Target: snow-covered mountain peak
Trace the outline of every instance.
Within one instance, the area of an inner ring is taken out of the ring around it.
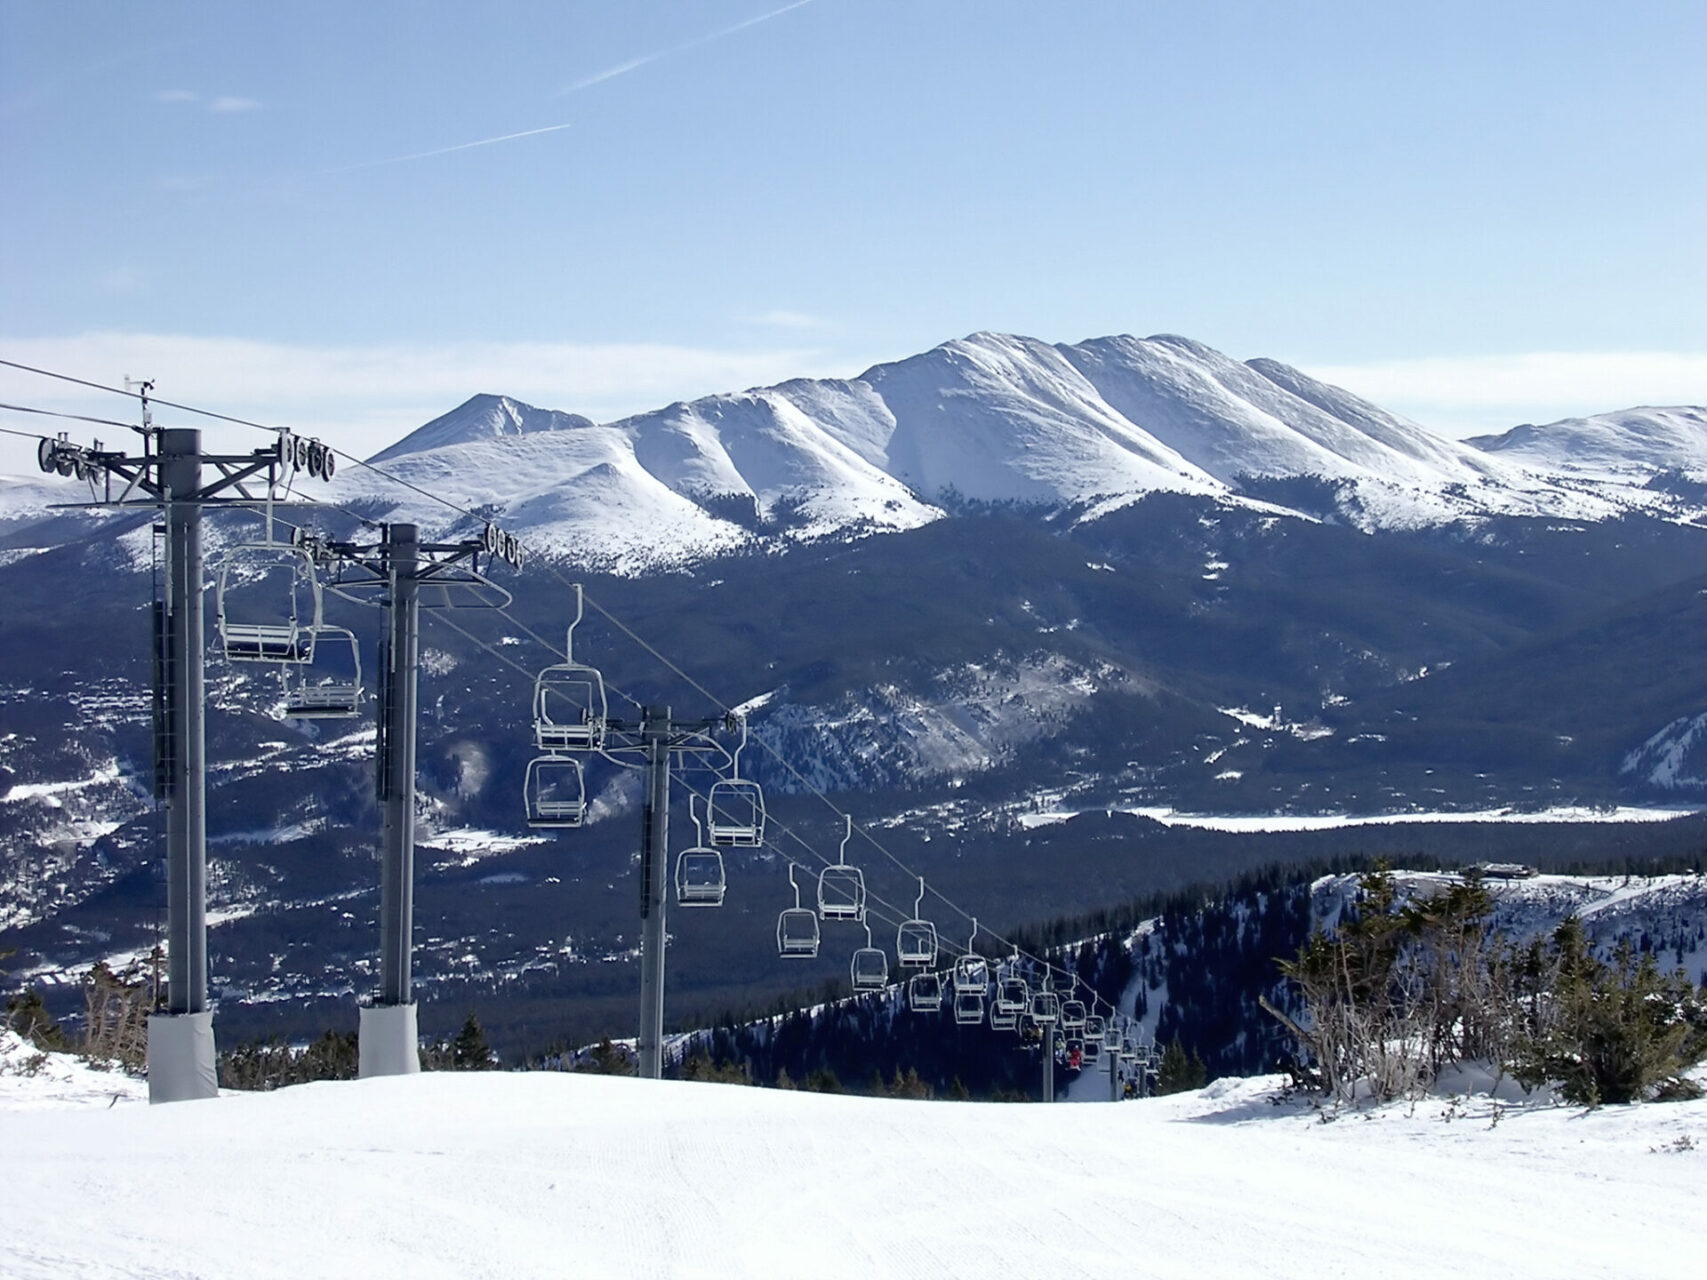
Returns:
[[[502,395],[478,394],[444,415],[429,422],[394,444],[369,458],[368,462],[379,463],[407,454],[478,441],[594,426],[593,421],[581,415],[555,410],[543,410]]]
[[[1499,435],[1476,437],[1463,442],[1494,456],[1554,473],[1621,478],[1649,477],[1661,471],[1707,472],[1707,406],[1644,406],[1582,418],[1565,419],[1544,425],[1523,424]]]
[[[478,394],[370,459],[448,501],[499,520],[519,535],[603,566],[632,571],[689,561],[747,543],[910,528],[939,518],[958,501],[1075,508],[1088,520],[1157,492],[1190,493],[1233,503],[1305,501],[1308,516],[1345,519],[1365,529],[1415,527],[1502,514],[1593,520],[1637,510],[1689,519],[1699,504],[1683,490],[1647,486],[1656,470],[1707,471],[1707,409],[1634,409],[1471,442],[1454,441],[1271,358],[1240,361],[1184,335],[1112,336],[1059,345],[1020,335],[981,331],[845,379],[805,379],[685,401],[602,425],[576,414],[532,407],[507,396]],[[442,531],[462,518],[369,472],[349,468],[337,477],[338,495]],[[0,489],[0,522],[39,519],[37,487]],[[1308,497],[1285,499],[1271,481],[1323,480]]]

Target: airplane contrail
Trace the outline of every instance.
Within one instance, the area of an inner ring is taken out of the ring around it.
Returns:
[[[682,43],[631,59],[583,78],[558,91],[557,97],[569,94],[615,78],[648,64],[719,40],[809,4],[814,0],[792,0],[792,2]],[[321,177],[424,159],[572,128],[571,123],[562,123],[428,150],[339,166],[319,171]]]
[[[793,0],[793,2],[744,20],[722,29],[652,53],[642,55],[580,79],[560,90],[556,96],[564,96],[610,80],[653,62],[708,44],[769,20],[813,2],[813,0]]]
[[[419,152],[340,166],[320,171],[321,175],[331,175],[427,158],[567,129],[572,127],[571,123],[561,123]]]

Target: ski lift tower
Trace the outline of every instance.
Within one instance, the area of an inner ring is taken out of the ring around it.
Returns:
[[[419,609],[505,608],[512,596],[478,572],[481,552],[519,566],[522,554],[515,539],[489,524],[482,539],[440,544],[422,543],[416,524],[385,524],[378,545],[332,542],[316,543],[315,552],[337,570],[327,588],[349,601],[382,607],[388,617],[380,652],[375,792],[383,808],[379,991],[359,1008],[358,1071],[362,1077],[416,1073],[419,1069],[417,1007],[411,996]]]
[[[276,490],[300,469],[328,480],[336,463],[326,446],[281,430],[273,446],[239,455],[204,455],[198,428],[153,428],[147,403],[151,382],[141,385],[143,452],[137,455],[74,444],[65,435],[41,442],[37,459],[42,470],[87,481],[92,501],[66,506],[151,507],[161,510],[166,554],[165,597],[154,604],[154,724],[155,794],[165,802],[168,900],[166,1009],[150,1015],[146,1047],[151,1104],[217,1096],[217,1057],[209,1001],[207,959],[204,672],[205,630],[201,515],[204,508],[222,506],[265,507],[270,518]],[[203,467],[211,467],[218,475],[206,480]]]

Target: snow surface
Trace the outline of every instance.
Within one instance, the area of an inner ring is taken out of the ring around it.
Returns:
[[[1276,1079],[1218,1081],[1203,1092],[1122,1104],[1041,1106],[884,1100],[713,1085],[538,1073],[446,1074],[315,1085],[156,1108],[23,1076],[1,1093],[0,1183],[8,1189],[0,1273],[23,1280],[129,1277],[617,1276],[724,1277],[1251,1276],[1280,1277],[1674,1277],[1688,1272],[1704,1241],[1700,1204],[1707,1189],[1707,1101],[1582,1111],[1457,1098],[1342,1115],[1331,1123],[1299,1104],[1275,1105]]]
[[[1119,812],[1149,818],[1167,825],[1233,832],[1272,832],[1325,830],[1359,826],[1422,823],[1597,823],[1660,822],[1703,812],[1699,807],[1661,807],[1619,806],[1600,808],[1581,806],[1559,806],[1543,809],[1509,809],[1389,813],[1385,814],[1281,814],[1231,815],[1181,812],[1168,807],[1128,807],[1081,810],[1054,809],[1020,815],[1017,820],[1022,827],[1031,828],[1065,822],[1083,812],[1104,813]]]

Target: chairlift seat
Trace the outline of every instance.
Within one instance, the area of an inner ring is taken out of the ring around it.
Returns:
[[[957,958],[953,973],[953,986],[957,996],[976,994],[981,1000],[989,987],[989,966],[985,957],[969,952]]]
[[[905,967],[929,967],[935,963],[938,947],[938,936],[934,924],[921,918],[902,921],[897,930],[897,953],[899,963]]]
[[[1030,1002],[1030,1015],[1033,1021],[1041,1026],[1053,1026],[1059,1021],[1060,1011],[1060,997],[1053,991],[1045,990],[1033,993]]]
[[[678,859],[676,873],[677,905],[684,907],[717,907],[723,904],[727,882],[722,855],[714,849],[692,848],[683,852]]]
[[[1086,1005],[1081,1000],[1069,999],[1060,1004],[1060,1023],[1064,1031],[1073,1032],[1082,1031],[1086,1024],[1088,1014]]]
[[[536,678],[533,710],[536,747],[546,751],[597,751],[603,747],[606,732],[607,708],[602,676],[596,669],[575,663],[565,663],[546,668]]]
[[[820,873],[818,883],[818,908],[820,916],[826,920],[864,920],[866,905],[866,892],[862,872],[859,868],[844,864],[836,864],[824,868]]]
[[[854,991],[870,991],[882,989],[888,982],[887,954],[879,948],[867,946],[857,949],[853,954],[850,967],[851,983]]]
[[[216,624],[226,659],[234,661],[299,663],[312,660],[315,631],[320,626],[322,594],[313,559],[303,548],[289,543],[265,542],[234,545],[223,555],[216,585]],[[269,608],[254,608],[250,595],[271,596]]]
[[[1083,1062],[1088,1065],[1100,1062],[1102,1046],[1100,1039],[1087,1038],[1083,1041],[1082,1048]]]
[[[714,781],[710,789],[707,802],[707,831],[711,845],[718,846],[757,847],[763,843],[766,812],[762,791],[758,784],[750,780],[737,778]]]
[[[285,665],[282,670],[285,693],[284,716],[299,719],[349,717],[359,713],[362,697],[359,649],[354,633],[342,627],[322,626],[315,629],[310,659],[301,663]]]
[[[1016,1016],[1027,1011],[1029,1007],[1030,995],[1028,984],[1023,978],[1009,977],[1001,980],[996,988],[995,1006],[1005,1014]]]
[[[954,997],[953,1008],[955,1023],[962,1025],[980,1025],[985,1019],[985,1002],[983,993],[957,990]]]
[[[777,926],[777,940],[779,956],[783,958],[812,958],[818,955],[820,932],[819,934],[818,914],[809,908],[795,907],[785,909],[779,914]]]
[[[584,824],[587,808],[584,778],[579,761],[564,756],[548,755],[530,760],[524,785],[527,820],[529,827],[550,829],[579,827]]]
[[[938,1013],[942,1008],[944,991],[941,973],[924,972],[913,975],[908,983],[908,999],[910,1011]]]
[[[1018,1012],[1011,1008],[1004,1007],[998,1002],[993,1002],[990,1009],[990,1024],[993,1030],[1012,1031],[1018,1030]]]

